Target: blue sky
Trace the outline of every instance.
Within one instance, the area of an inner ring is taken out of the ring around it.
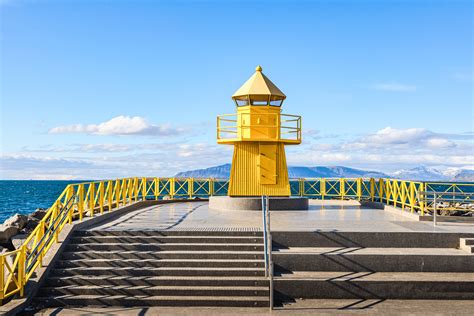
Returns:
[[[398,169],[424,165],[442,169],[473,168],[474,158],[473,130],[473,1],[92,1],[54,1],[0,0],[1,26],[0,102],[1,108],[1,143],[0,178],[9,179],[104,178],[128,176],[169,176],[179,171],[231,162],[231,147],[215,144],[215,115],[235,112],[230,96],[253,72],[257,64],[263,65],[263,72],[288,96],[282,111],[303,116],[304,140],[302,145],[287,149],[288,162],[293,165],[342,165],[390,172]]]

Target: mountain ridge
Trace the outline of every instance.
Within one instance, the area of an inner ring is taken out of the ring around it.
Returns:
[[[474,182],[474,170],[464,169],[458,169],[452,168],[445,171],[439,171],[438,169],[421,166],[409,169],[403,169],[390,173],[339,166],[317,166],[313,167],[299,166],[288,166],[289,178],[382,178],[393,178],[417,181],[451,181]],[[184,171],[176,174],[175,177],[209,178],[226,179],[230,177],[231,164],[224,164],[222,165],[200,169]]]

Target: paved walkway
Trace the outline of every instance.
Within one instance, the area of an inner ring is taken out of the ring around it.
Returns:
[[[273,231],[309,231],[320,230],[327,231],[331,230],[346,231],[381,232],[463,232],[474,233],[474,223],[441,223],[435,228],[431,222],[421,222],[394,212],[360,207],[359,203],[355,201],[341,201],[331,200],[325,201],[311,200],[309,211],[271,211],[271,226]],[[209,209],[207,202],[198,201],[196,202],[188,202],[156,205],[131,212],[107,223],[94,227],[94,229],[119,230],[204,230],[241,229],[259,229],[262,225],[261,211],[226,211]]]
[[[182,315],[205,316],[224,315],[228,316],[233,315],[239,316],[244,315],[340,315],[353,314],[378,315],[471,315],[474,308],[474,301],[434,300],[300,300],[292,304],[275,308],[271,313],[268,309],[252,308],[227,308],[219,307],[213,308],[191,307],[161,307],[139,308],[119,308],[121,307],[99,308],[90,307],[86,308],[58,308],[42,310],[36,315]]]

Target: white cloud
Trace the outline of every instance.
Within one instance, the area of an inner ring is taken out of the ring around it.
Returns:
[[[177,140],[176,142],[131,144],[112,143],[96,144],[76,144],[55,146],[51,145],[34,148],[26,148],[22,152],[30,155],[6,154],[0,158],[0,179],[102,179],[135,176],[171,176],[181,171],[204,168],[231,162],[232,147],[206,143],[187,143]],[[286,146],[288,164],[312,166],[323,165],[341,165],[389,172],[395,170],[422,165],[449,168],[474,168],[474,139],[471,133],[451,134],[439,133],[423,128],[413,128],[401,129],[386,127],[373,133],[350,139],[340,137],[334,142],[328,142],[324,139],[305,138],[301,146]]]
[[[186,130],[181,128],[174,128],[168,125],[154,125],[149,123],[145,118],[138,116],[133,116],[135,117],[121,115],[113,118],[105,122],[97,124],[88,124],[90,125],[78,124],[68,125],[55,127],[49,130],[49,134],[63,134],[76,133],[98,135],[137,135],[160,136],[173,136],[180,135],[186,132]]]
[[[343,164],[347,166],[366,168],[373,168],[387,171],[405,167],[410,167],[420,165],[465,168],[474,165],[474,139],[470,133],[455,134],[437,133],[424,128],[415,128],[399,129],[387,127],[373,133],[350,140],[346,139],[336,143],[322,143],[306,139],[302,146],[288,147],[288,162],[293,165],[297,164],[310,166],[319,165],[330,165]]]
[[[417,88],[415,85],[411,85],[392,82],[393,83],[380,83],[374,84],[370,87],[373,89],[381,91],[398,92],[413,92],[417,90]]]

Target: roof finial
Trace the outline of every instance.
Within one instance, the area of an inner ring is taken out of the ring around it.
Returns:
[[[261,72],[262,71],[262,67],[259,65],[256,67],[256,71]]]

